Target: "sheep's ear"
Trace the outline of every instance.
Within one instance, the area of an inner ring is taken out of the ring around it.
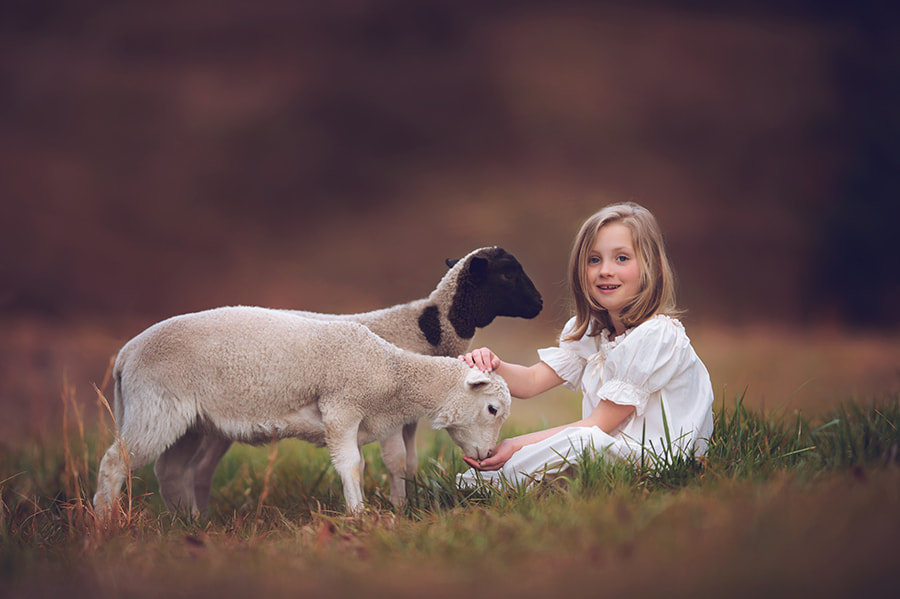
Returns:
[[[474,285],[480,285],[487,278],[488,266],[488,260],[479,256],[473,256],[469,262],[468,269],[469,275],[469,282]]]
[[[454,259],[448,258],[444,261],[448,267],[448,268],[452,268],[454,266],[458,263],[460,259]]]
[[[491,378],[487,373],[483,372],[477,368],[471,368],[466,378],[466,385],[470,388],[474,388],[491,382]]]

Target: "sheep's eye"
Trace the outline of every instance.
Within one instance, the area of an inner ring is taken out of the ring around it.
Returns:
[[[489,412],[493,415],[495,415],[497,414],[497,410],[493,405],[489,405],[488,408]]]

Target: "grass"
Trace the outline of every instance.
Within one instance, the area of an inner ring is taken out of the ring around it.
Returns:
[[[66,432],[58,446],[35,443],[0,453],[0,596],[13,598],[63,594],[68,597],[240,596],[263,593],[273,596],[456,596],[463,592],[476,595],[677,596],[697,595],[786,596],[802,592],[816,596],[887,595],[900,559],[896,540],[900,532],[899,397],[845,405],[811,422],[800,414],[761,414],[745,408],[744,397],[717,405],[715,428],[706,457],[672,457],[666,465],[630,467],[582,455],[563,476],[529,489],[458,491],[454,475],[465,466],[445,434],[422,434],[421,465],[406,506],[396,512],[387,499],[388,482],[376,446],[367,446],[366,494],[369,507],[361,517],[345,516],[340,482],[325,451],[292,439],[264,447],[234,446],[216,473],[210,519],[198,522],[165,513],[150,466],[137,471],[130,482],[131,498],[120,521],[107,529],[96,526],[90,504],[98,461],[113,435],[103,424],[88,431],[76,402],[64,392]]]

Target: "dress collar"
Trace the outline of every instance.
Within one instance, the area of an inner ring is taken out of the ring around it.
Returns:
[[[596,337],[598,350],[609,350],[615,347],[634,330],[644,324],[657,320],[663,320],[668,321],[683,329],[682,323],[677,319],[664,314],[656,314],[637,326],[628,328],[622,333],[611,339],[609,337],[609,331],[606,327],[601,331],[600,335]]]
[[[634,327],[627,329],[612,339],[610,339],[608,328],[604,328],[597,339],[597,348],[601,353],[605,353],[618,345],[634,328]]]

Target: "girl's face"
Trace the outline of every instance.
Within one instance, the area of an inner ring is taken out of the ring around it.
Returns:
[[[613,222],[605,225],[598,230],[588,257],[587,266],[587,282],[591,297],[608,311],[618,332],[622,332],[624,328],[619,317],[621,310],[641,291],[640,266],[633,242],[632,234],[629,228],[619,223]]]

